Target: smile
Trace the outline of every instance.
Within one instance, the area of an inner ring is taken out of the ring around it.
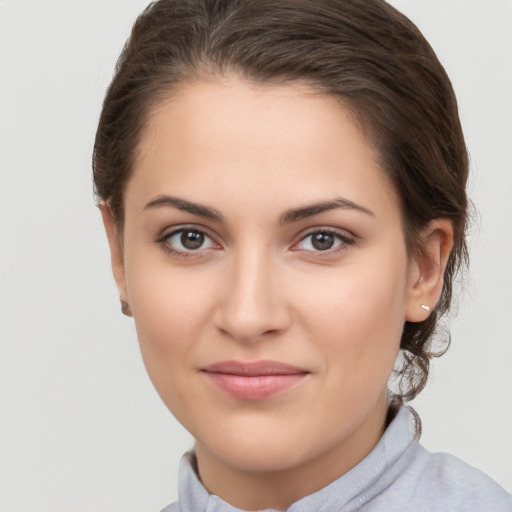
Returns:
[[[243,362],[233,361],[225,361],[213,364],[201,370],[211,384],[222,391],[236,398],[247,400],[260,400],[274,396],[292,388],[304,379],[310,372],[283,363],[272,361]]]

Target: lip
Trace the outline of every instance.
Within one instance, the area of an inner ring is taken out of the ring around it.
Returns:
[[[216,388],[236,398],[248,400],[260,400],[274,396],[292,388],[305,379],[310,372],[298,367],[275,361],[256,361],[252,362],[232,361],[221,361],[203,368],[200,371]]]

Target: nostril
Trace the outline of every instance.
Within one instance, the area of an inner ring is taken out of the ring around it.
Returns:
[[[217,328],[223,335],[228,336],[238,341],[250,342],[261,341],[278,335],[287,329],[289,323],[288,316],[285,311],[279,311],[279,308],[274,306],[264,310],[260,309],[251,311],[246,308],[231,309],[224,309],[218,312],[215,322]]]

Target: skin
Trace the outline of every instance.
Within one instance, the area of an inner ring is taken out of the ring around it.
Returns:
[[[425,231],[422,257],[409,258],[405,245],[398,196],[380,166],[378,156],[348,112],[336,101],[299,85],[259,86],[230,77],[187,85],[152,112],[125,195],[125,224],[120,237],[107,204],[101,208],[111,249],[113,270],[121,298],[128,302],[135,321],[145,366],[164,403],[195,439],[200,478],[207,489],[233,505],[248,510],[267,508],[286,509],[291,503],[327,485],[361,461],[374,447],[384,431],[387,383],[397,355],[404,321],[421,321],[430,314],[420,304],[435,305],[441,291],[443,271],[451,248],[452,232],[450,223],[442,218],[432,222]],[[206,366],[224,360],[254,361],[267,360],[284,362],[309,372],[296,386],[263,400],[244,400],[229,395],[212,385],[200,370]],[[203,231],[208,235],[200,248],[187,251],[175,231],[182,227]],[[312,244],[311,233],[333,232],[334,247],[321,251]],[[288,212],[318,204],[332,203],[340,198],[346,201],[342,206],[295,216]],[[203,216],[206,212],[174,198],[209,208],[218,218]]]

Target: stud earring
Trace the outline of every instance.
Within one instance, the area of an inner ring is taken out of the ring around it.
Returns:
[[[428,305],[422,304],[421,303],[421,308],[429,312],[430,312],[430,307]]]
[[[132,316],[129,306],[129,304],[121,299],[120,301],[121,303],[121,310],[124,315],[128,316]]]

